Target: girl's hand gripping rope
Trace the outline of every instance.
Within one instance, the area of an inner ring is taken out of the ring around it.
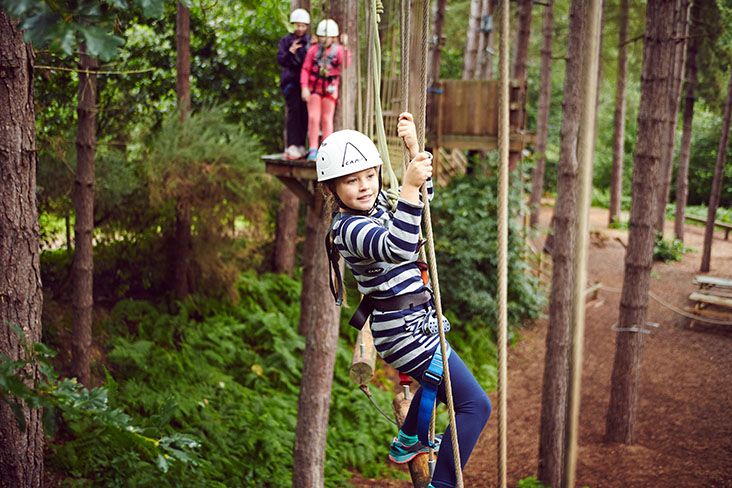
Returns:
[[[432,174],[433,169],[432,164],[432,154],[428,152],[421,152],[415,156],[407,167],[403,177],[403,184],[401,193],[401,197],[408,202],[419,205],[420,201],[419,196],[420,188]]]
[[[412,159],[418,154],[419,148],[416,131],[416,127],[414,123],[412,114],[408,112],[404,112],[399,115],[397,128],[398,132],[398,136],[402,138],[409,153],[409,158]]]

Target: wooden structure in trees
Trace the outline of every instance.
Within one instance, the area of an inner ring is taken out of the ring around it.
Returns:
[[[428,140],[433,147],[453,149],[488,151],[498,149],[498,108],[499,84],[498,80],[440,80],[432,90],[435,118],[428,122]],[[522,95],[526,90],[522,90],[520,84],[515,81],[511,83],[511,94],[509,102],[510,113],[521,113],[523,117],[520,123],[511,125],[510,144],[510,152],[521,152],[526,144],[532,140],[532,135],[524,132],[526,125],[524,106],[525,102]]]

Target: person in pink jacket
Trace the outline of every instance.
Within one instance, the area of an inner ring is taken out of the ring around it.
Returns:
[[[324,19],[318,25],[316,33],[319,40],[318,44],[313,44],[307,52],[300,75],[301,92],[302,98],[307,104],[308,112],[308,150],[307,159],[313,162],[316,158],[321,132],[323,140],[333,132],[333,120],[338,97],[338,92],[341,70],[347,60],[346,50],[338,42],[339,31],[337,23],[331,19]]]

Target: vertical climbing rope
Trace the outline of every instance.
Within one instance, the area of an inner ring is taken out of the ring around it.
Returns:
[[[371,16],[372,42],[370,48],[373,59],[373,77],[375,112],[375,117],[377,141],[377,147],[382,158],[389,182],[390,191],[388,193],[394,207],[399,184],[390,162],[390,158],[387,144],[380,96],[381,82],[381,53],[380,42],[378,34],[378,23],[380,20],[380,14],[383,13],[383,6],[380,0],[371,0]]]
[[[565,470],[564,486],[573,487],[575,482],[576,458],[584,334],[585,314],[585,287],[587,272],[588,224],[592,179],[592,168],[595,131],[596,105],[598,77],[601,0],[591,0],[588,10],[588,21],[585,32],[585,44],[582,67],[582,111],[579,125],[578,158],[580,187],[578,192],[576,229],[574,246],[576,254],[573,266],[573,323],[571,367],[567,437],[567,449],[564,466]]]
[[[497,293],[498,309],[498,364],[499,368],[498,385],[499,406],[498,411],[498,486],[505,488],[507,483],[507,392],[508,388],[507,365],[507,258],[508,236],[508,187],[509,165],[509,37],[509,0],[501,0],[499,5],[500,11],[500,44],[499,67],[500,86],[499,109],[499,164],[498,197],[498,285]]]
[[[433,290],[442,358],[448,358],[447,345],[443,323],[443,315],[436,259],[429,198],[425,184],[421,189],[422,200],[424,205],[423,220],[423,226],[427,241],[426,245],[430,275]],[[428,0],[422,0],[423,10],[421,30],[421,62],[419,94],[419,105],[416,113],[418,142],[424,147],[426,108],[426,101],[427,79],[426,73],[427,43],[429,24],[429,4]],[[457,488],[463,488],[462,466],[460,456],[449,367],[449,361],[445,360],[443,375],[450,423],[450,427]],[[402,45],[403,52],[409,49],[409,45]],[[404,93],[405,98],[409,93]]]

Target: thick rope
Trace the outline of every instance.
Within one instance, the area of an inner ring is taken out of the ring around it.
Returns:
[[[393,208],[395,209],[399,183],[391,165],[389,153],[386,139],[380,93],[381,87],[381,53],[380,42],[378,32],[378,24],[383,8],[379,0],[372,0],[371,5],[371,26],[373,30],[371,48],[373,59],[373,79],[377,144],[389,182],[390,191],[388,191],[389,199]]]
[[[426,249],[437,317],[440,346],[443,358],[448,358],[447,345],[443,323],[443,315],[432,225],[430,205],[426,185],[423,185],[421,189],[422,200],[424,205],[423,220],[423,226],[426,237]],[[423,10],[421,39],[423,51],[420,53],[422,64],[419,92],[419,105],[416,113],[418,141],[423,149],[425,140],[426,94],[427,87],[426,66],[426,54],[429,23],[429,4],[428,0],[422,0]],[[452,390],[449,369],[449,361],[445,359],[443,376],[451,429],[451,435],[457,488],[463,488],[462,466],[460,456]],[[403,44],[402,51],[409,50],[408,44]],[[408,92],[402,95],[408,98]]]
[[[583,55],[583,68],[582,104],[578,145],[579,185],[576,228],[574,247],[576,251],[575,260],[573,264],[573,321],[571,375],[570,379],[568,423],[564,486],[575,487],[575,479],[582,365],[585,322],[585,286],[587,271],[589,212],[591,196],[593,152],[594,146],[600,34],[601,0],[591,0],[588,9],[588,21],[585,34],[585,51]]]
[[[409,103],[410,65],[409,34],[411,31],[410,0],[402,0],[401,5],[401,68],[400,72],[401,76],[401,88],[402,106],[404,111],[409,111]],[[410,161],[408,152],[404,150],[403,166],[405,170]]]
[[[498,311],[498,364],[499,368],[498,385],[499,406],[498,411],[498,485],[502,488],[507,486],[507,392],[508,388],[507,363],[507,259],[508,237],[508,192],[509,158],[509,23],[510,12],[508,0],[500,0],[500,45],[499,68],[500,77],[499,118],[499,159],[498,204],[498,287],[497,291]]]

